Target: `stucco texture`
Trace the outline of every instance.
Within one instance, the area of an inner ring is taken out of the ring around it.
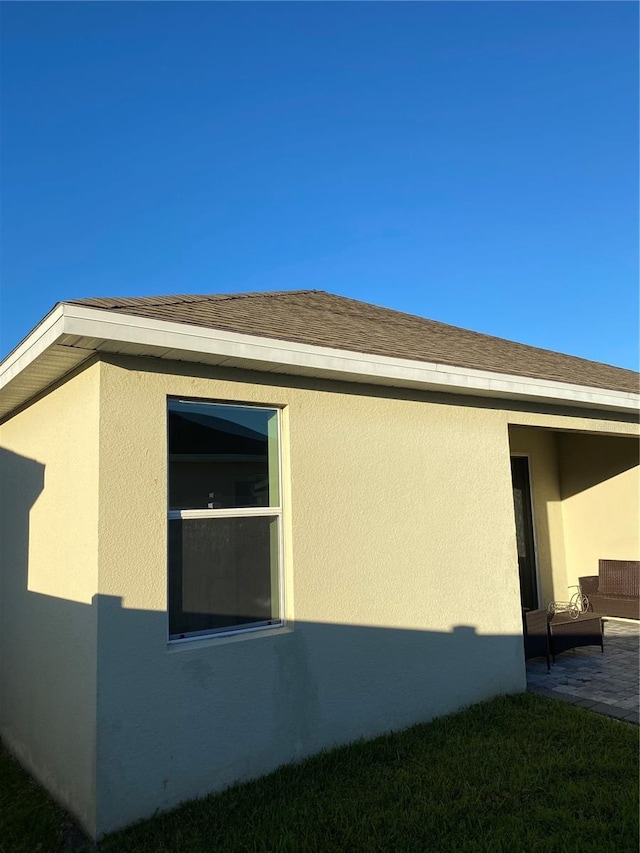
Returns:
[[[565,545],[568,583],[577,583],[580,576],[598,575],[598,559],[640,560],[640,485],[639,446],[637,440],[606,436],[560,434],[558,441]]]
[[[11,745],[95,837],[179,802],[258,775],[327,747],[406,726],[525,685],[510,453],[530,453],[543,594],[565,587],[576,566],[584,563],[579,526],[620,495],[601,477],[602,497],[580,487],[582,444],[558,442],[556,431],[592,431],[622,442],[638,428],[625,421],[572,413],[550,414],[478,400],[131,357],[110,356],[74,376],[0,427],[4,469],[10,478],[4,534],[10,543],[3,574],[10,617],[3,628],[2,676],[14,698],[0,705]],[[285,626],[242,635],[168,643],[167,598],[167,400],[169,396],[280,407],[282,416]],[[630,495],[638,466],[614,474]],[[591,553],[614,544],[603,540],[590,544]]]
[[[105,831],[153,810],[261,773],[325,747],[428,719],[498,693],[524,689],[524,672],[507,431],[503,414],[490,409],[425,404],[422,400],[354,392],[345,386],[260,384],[252,374],[175,365],[175,374],[148,360],[120,359],[102,365],[100,463],[100,608],[98,656],[98,831]],[[242,637],[167,645],[166,553],[167,475],[166,410],[168,395],[279,406],[283,408],[286,628]]]
[[[85,827],[91,829],[95,824],[96,614],[92,599],[97,590],[98,556],[98,473],[99,365],[93,365],[0,426],[1,569],[0,656],[0,730],[4,741],[60,801],[74,812]]]

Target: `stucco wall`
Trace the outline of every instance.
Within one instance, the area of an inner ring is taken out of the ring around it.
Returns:
[[[100,501],[100,611],[98,657],[98,827],[101,832],[182,800],[261,773],[324,747],[428,719],[497,693],[524,688],[524,672],[506,420],[503,413],[365,393],[344,386],[292,387],[257,383],[255,375],[180,365],[155,366],[149,361],[124,359],[104,365],[101,388]],[[288,627],[271,632],[168,646],[166,614],[166,406],[167,394],[284,406],[284,495],[287,538],[285,560]],[[162,372],[173,367],[184,376]]]
[[[531,455],[535,510],[542,511],[537,545],[556,585],[564,591],[574,540],[565,543],[564,526],[577,532],[578,503],[563,515],[561,500],[581,470],[578,444],[565,452],[564,488],[560,481],[558,436],[530,426],[630,433],[634,425],[585,416],[549,415],[446,397],[302,379],[292,380],[218,368],[115,356],[78,374],[0,427],[3,539],[3,610],[0,630],[1,716],[4,736],[25,762],[95,835],[178,802],[260,774],[325,747],[412,724],[496,694],[524,688],[519,589],[508,447]],[[167,468],[166,403],[168,395],[279,406],[283,412],[286,627],[254,634],[167,644]],[[629,487],[627,470],[615,475]]]
[[[529,466],[534,524],[535,547],[539,590],[539,602],[542,607],[554,599],[564,599],[567,591],[567,577],[561,491],[559,469],[557,437],[556,432],[517,426],[509,426],[510,451],[514,455],[525,455],[529,460]]]
[[[640,559],[640,489],[638,441],[631,438],[562,433],[558,437],[558,442],[568,583],[575,584],[580,575],[597,575],[599,559]]]
[[[90,831],[94,827],[96,678],[96,613],[91,600],[97,589],[99,366],[93,365],[0,426],[1,571],[0,654],[0,725],[3,739],[23,762]]]

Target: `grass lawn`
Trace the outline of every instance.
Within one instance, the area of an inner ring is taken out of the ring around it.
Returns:
[[[287,766],[262,779],[234,787],[218,795],[189,803],[105,838],[98,847],[100,853],[187,853],[244,851],[290,853],[346,851],[438,851],[493,851],[507,853],[540,851],[638,853],[638,728],[553,700],[524,694],[498,699],[408,730],[327,752],[294,766]],[[0,852],[29,853],[84,849],[67,816],[5,755],[0,760]]]

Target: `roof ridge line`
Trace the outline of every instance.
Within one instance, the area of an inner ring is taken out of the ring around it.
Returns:
[[[90,297],[77,300],[62,300],[68,304],[79,304],[102,299],[122,300],[127,303],[140,299],[145,300],[147,305],[157,307],[163,306],[186,305],[209,301],[228,301],[238,299],[245,299],[258,297],[269,298],[292,294],[319,293],[325,293],[325,291],[314,289],[297,289],[295,290],[269,291],[260,292],[221,294],[216,293],[202,294],[191,294],[186,298],[175,297],[174,301],[154,301],[170,298],[162,295],[143,297]],[[108,310],[125,310],[132,306],[128,304],[123,304],[104,309]]]
[[[225,301],[237,299],[243,299],[259,297],[264,298],[273,298],[284,295],[314,293],[324,293],[325,291],[313,289],[297,289],[293,290],[271,291],[259,291],[247,293],[217,294],[210,294],[207,296],[215,296],[217,301]]]
[[[150,302],[149,304],[157,306],[164,305],[170,306],[173,305],[192,304],[207,299],[206,295],[199,296],[198,294],[192,294],[188,298],[176,299],[176,301],[168,302]],[[163,298],[161,297],[149,297],[152,299]],[[127,299],[127,297],[122,297],[123,299]],[[129,306],[121,306],[125,308]]]

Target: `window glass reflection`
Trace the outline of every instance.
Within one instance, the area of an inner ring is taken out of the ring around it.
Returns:
[[[266,507],[279,505],[278,447],[278,423],[276,410],[179,401],[170,401],[169,406],[169,509],[217,509],[243,507]]]

